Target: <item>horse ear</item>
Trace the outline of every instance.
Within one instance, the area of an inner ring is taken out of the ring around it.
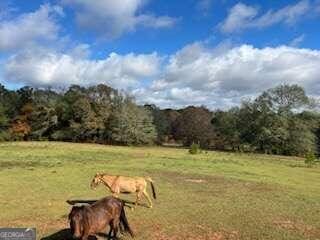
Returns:
[[[70,220],[73,213],[75,209],[75,206],[73,206],[68,216],[68,220]]]

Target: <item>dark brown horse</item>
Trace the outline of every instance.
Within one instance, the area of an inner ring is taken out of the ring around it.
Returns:
[[[75,239],[87,240],[90,235],[95,235],[101,233],[105,233],[108,225],[110,228],[108,235],[108,239],[114,238],[116,239],[119,228],[129,233],[133,237],[134,237],[133,233],[128,223],[124,209],[124,203],[122,200],[112,197],[107,197],[101,199],[94,203],[90,205],[74,206],[71,211],[69,215],[71,233]]]

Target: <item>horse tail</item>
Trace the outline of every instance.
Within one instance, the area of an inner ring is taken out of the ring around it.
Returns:
[[[134,234],[128,222],[125,212],[124,206],[125,204],[123,203],[121,207],[120,220],[120,225],[124,226],[123,227],[123,230],[127,232],[129,232],[129,234],[130,234],[132,238],[134,238]]]
[[[148,178],[147,176],[146,181],[150,182],[151,188],[152,188],[153,198],[156,199],[156,194],[155,187],[153,181],[149,176]]]

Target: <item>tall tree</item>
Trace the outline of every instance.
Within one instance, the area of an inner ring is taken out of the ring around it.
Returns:
[[[164,115],[166,119],[166,121],[168,125],[168,133],[167,137],[165,137],[164,141],[167,142],[171,142],[177,140],[176,138],[175,140],[175,136],[177,136],[176,131],[177,120],[178,118],[181,114],[181,112],[177,110],[171,109],[163,109],[165,110],[161,110],[161,111]]]
[[[33,105],[33,110],[31,116],[31,138],[35,140],[44,139],[51,139],[51,135],[55,129],[57,125],[58,121],[58,117],[55,108],[56,104],[61,96],[50,89],[36,89],[33,93],[32,99]]]
[[[157,143],[161,143],[166,141],[168,138],[170,134],[170,126],[167,118],[164,112],[160,110],[157,106],[152,104],[153,105],[145,105],[144,108],[151,113],[153,118],[153,122],[155,126],[157,134]]]
[[[301,108],[305,108],[310,105],[311,99],[306,95],[305,90],[301,87],[297,85],[288,85],[284,84],[268,90],[263,93],[257,100],[260,101],[268,102],[269,106],[277,113],[286,114],[292,113],[293,110],[300,110]]]
[[[239,108],[233,108],[225,112],[220,110],[215,112],[213,117],[212,122],[215,132],[215,148],[223,150],[240,150],[241,141],[240,137],[239,120]]]
[[[313,130],[308,121],[301,121],[296,115],[302,109],[308,108],[310,101],[302,88],[296,85],[282,85],[266,91],[252,102],[246,102],[242,104],[239,115],[240,126],[241,132],[240,137],[244,143],[248,144],[252,149],[262,152],[291,155],[305,155],[307,152],[315,150],[315,142]]]
[[[5,110],[3,106],[0,101],[0,141],[7,140],[9,139],[8,128],[8,118],[6,114]]]
[[[51,135],[55,139],[79,141],[86,141],[95,142],[99,138],[100,132],[104,130],[104,125],[102,119],[98,117],[92,105],[93,105],[88,95],[87,89],[76,85],[72,85],[60,100],[57,105],[56,109],[58,120],[59,129]]]
[[[151,113],[143,108],[136,105],[131,98],[124,96],[118,95],[114,105],[109,127],[110,133],[110,137],[112,141],[119,144],[130,145],[152,144],[155,140],[157,136]]]
[[[213,138],[213,132],[214,134],[213,128],[211,122],[212,118],[212,114],[209,110],[204,107],[196,107],[190,106],[192,107],[188,107],[182,111],[181,115],[177,118],[175,135],[176,139],[182,140],[184,145],[189,146],[193,143],[199,143],[203,147],[209,147]]]

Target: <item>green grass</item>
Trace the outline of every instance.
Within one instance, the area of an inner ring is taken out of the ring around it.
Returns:
[[[67,215],[71,207],[64,202],[68,199],[98,199],[109,194],[102,185],[95,191],[89,188],[90,180],[96,172],[134,176],[150,176],[154,179],[158,193],[158,199],[154,201],[154,209],[149,209],[141,207],[132,213],[128,208],[128,218],[137,236],[136,240],[159,239],[198,239],[221,240],[252,239],[281,240],[320,239],[320,167],[307,168],[303,159],[296,158],[264,155],[211,152],[194,155],[189,154],[187,149],[181,149],[154,147],[121,147],[86,144],[36,142],[0,143],[0,203],[2,207],[0,214],[0,227],[36,227],[40,238],[51,234],[68,227]],[[133,200],[135,196],[122,196]]]

